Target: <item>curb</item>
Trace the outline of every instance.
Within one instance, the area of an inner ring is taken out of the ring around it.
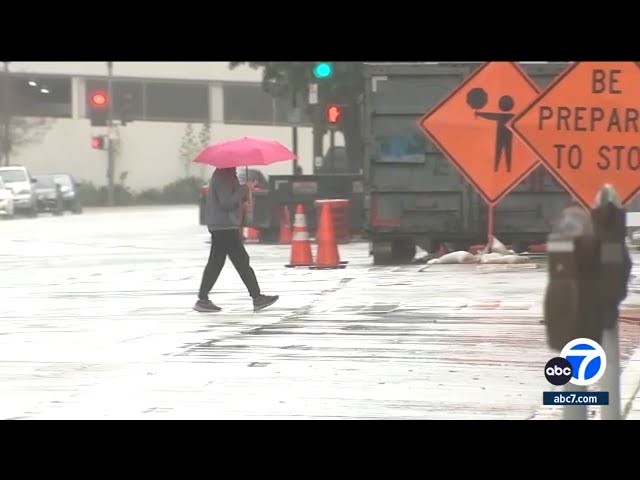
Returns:
[[[624,371],[621,380],[621,404],[623,418],[626,419],[632,413],[633,405],[635,399],[640,399],[640,347],[638,347],[628,361],[627,366]],[[638,407],[638,414],[640,414],[640,404]]]
[[[495,264],[487,263],[476,266],[476,270],[481,273],[487,273],[498,272],[511,271],[532,270],[536,270],[540,268],[540,265],[532,263],[514,264]]]

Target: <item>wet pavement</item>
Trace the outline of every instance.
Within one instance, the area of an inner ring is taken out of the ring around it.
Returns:
[[[546,348],[544,326],[540,323],[542,293],[547,276],[543,268],[461,265],[373,267],[366,242],[339,246],[342,259],[350,263],[342,270],[287,269],[289,246],[246,245],[264,293],[282,295],[280,301],[267,310],[253,314],[249,298],[233,267],[227,264],[211,298],[225,310],[211,315],[191,311],[209,247],[195,207],[142,208],[89,210],[84,214],[0,222],[0,260],[2,271],[0,314],[0,419],[140,419],[315,418],[368,419],[534,419],[541,406],[542,391],[549,389],[541,368],[554,353]],[[640,340],[640,322],[632,321],[621,324],[622,349],[625,366]],[[640,303],[640,292],[628,301]]]

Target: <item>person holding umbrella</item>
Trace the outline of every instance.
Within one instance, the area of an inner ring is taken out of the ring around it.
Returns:
[[[197,300],[193,309],[200,312],[217,312],[222,309],[209,299],[209,295],[217,281],[228,256],[236,269],[253,300],[254,311],[258,311],[272,305],[280,298],[276,295],[263,295],[242,240],[242,206],[249,201],[255,184],[253,180],[247,181],[245,185],[241,185],[237,177],[236,166],[264,165],[279,161],[296,158],[293,153],[277,142],[246,138],[207,147],[194,161],[211,165],[216,167],[209,183],[205,209],[205,220],[211,236],[211,248],[207,264],[203,273]]]

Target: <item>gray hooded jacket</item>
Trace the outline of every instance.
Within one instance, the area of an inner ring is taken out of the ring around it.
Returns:
[[[210,180],[205,209],[205,218],[209,231],[222,230],[239,229],[241,226],[241,206],[247,192],[246,186],[240,185],[235,170],[220,169],[216,169],[213,174]]]

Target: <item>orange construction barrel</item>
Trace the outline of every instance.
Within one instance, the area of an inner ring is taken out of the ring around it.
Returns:
[[[347,199],[326,199],[324,200],[316,200],[314,204],[317,216],[317,225],[319,225],[319,219],[323,204],[329,204],[331,207],[331,212],[334,225],[336,240],[337,244],[346,244],[350,243],[351,237],[350,233],[349,210],[350,201]]]

